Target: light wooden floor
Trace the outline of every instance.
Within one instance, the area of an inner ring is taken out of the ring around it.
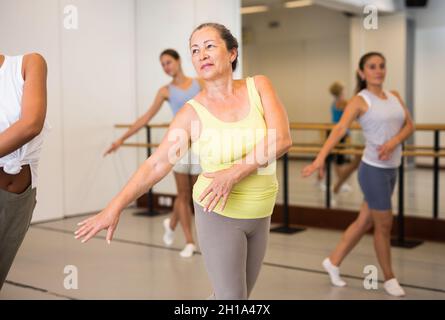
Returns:
[[[204,266],[202,257],[199,253],[189,259],[181,258],[178,254],[184,242],[180,229],[173,247],[167,249],[162,242],[162,221],[166,216],[149,217],[134,215],[135,209],[127,209],[123,215],[111,246],[106,244],[103,233],[86,244],[82,244],[74,239],[73,232],[82,216],[58,221],[32,225],[19,252],[3,289],[0,293],[0,299],[205,299],[212,291]],[[367,265],[377,265],[371,236],[365,236],[343,264],[341,271],[348,284],[346,288],[334,288],[330,286],[327,275],[322,270],[321,261],[333,248],[341,236],[339,232],[311,228],[304,232],[291,235],[271,234],[267,252],[263,267],[251,299],[395,299],[384,292],[380,282],[378,290],[366,290],[363,286],[363,268]],[[414,249],[393,248],[392,252],[395,271],[408,295],[405,299],[445,299],[445,244],[427,242]],[[78,271],[78,290],[68,290],[64,288],[64,268],[68,265],[74,265]]]

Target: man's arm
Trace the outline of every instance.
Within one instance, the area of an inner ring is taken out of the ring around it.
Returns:
[[[43,57],[39,54],[33,53],[34,54],[25,55],[23,59],[23,67],[24,84],[21,109],[21,115],[20,119],[4,131],[0,133],[0,157],[5,156],[18,149],[30,141],[41,132],[45,122],[47,103],[47,90],[46,86],[47,72],[47,66]]]

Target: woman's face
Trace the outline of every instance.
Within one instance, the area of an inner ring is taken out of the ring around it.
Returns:
[[[232,63],[236,58],[236,49],[228,52],[225,42],[220,36],[218,31],[211,27],[206,27],[194,32],[190,41],[190,47],[193,65],[199,77],[205,80],[211,80],[225,74],[232,73]]]
[[[178,72],[180,68],[180,61],[167,54],[165,54],[160,57],[160,61],[163,69],[166,74],[172,77],[174,77]]]
[[[386,73],[386,64],[385,60],[381,57],[377,55],[370,57],[366,62],[364,66],[364,70],[359,72],[362,79],[366,80],[367,84],[377,86],[382,86],[385,79]]]

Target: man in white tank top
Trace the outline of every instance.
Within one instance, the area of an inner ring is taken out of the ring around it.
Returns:
[[[45,60],[39,54],[31,54],[23,56],[7,56],[0,54],[0,289],[1,289],[18,250],[28,229],[36,202],[37,168],[44,135],[47,99],[46,86],[47,69]]]

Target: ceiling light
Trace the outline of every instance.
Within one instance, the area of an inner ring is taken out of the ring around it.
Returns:
[[[264,12],[268,11],[268,6],[262,5],[256,5],[258,6],[254,6],[242,7],[241,10],[241,14],[250,14]]]
[[[311,0],[298,0],[296,1],[288,1],[284,3],[284,6],[287,8],[297,8],[302,7],[309,6],[313,4],[313,1]]]

